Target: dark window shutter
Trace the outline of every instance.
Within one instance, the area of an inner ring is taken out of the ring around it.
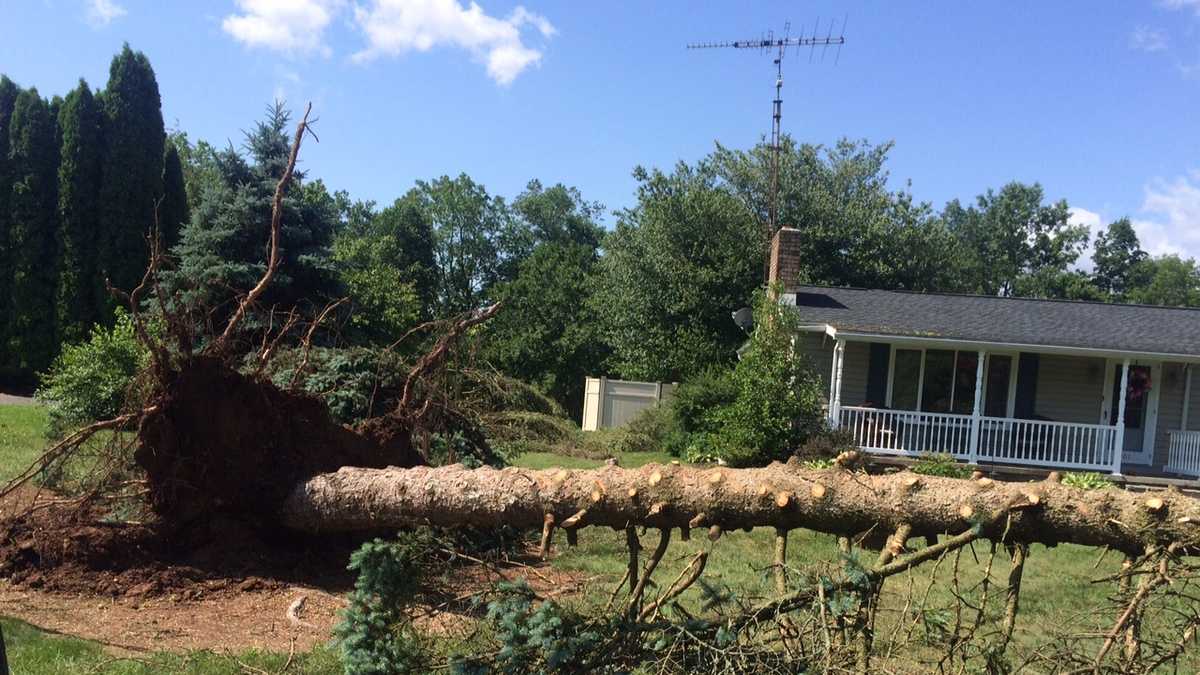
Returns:
[[[870,347],[866,391],[866,402],[867,406],[883,407],[886,403],[887,384],[891,346],[886,343],[871,343]]]
[[[1039,355],[1032,353],[1020,353],[1019,357],[1014,414],[1017,419],[1033,419],[1035,415],[1035,406],[1039,360]]]

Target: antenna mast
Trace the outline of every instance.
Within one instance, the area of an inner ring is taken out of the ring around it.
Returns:
[[[806,37],[802,28],[800,37],[790,38],[790,22],[785,23],[783,38],[776,38],[771,30],[761,39],[714,42],[692,43],[687,45],[687,49],[710,49],[721,48],[744,49],[757,49],[761,52],[775,51],[773,62],[776,68],[775,97],[773,101],[771,142],[770,195],[767,235],[768,242],[779,228],[779,207],[778,203],[781,145],[782,96],[783,78],[782,65],[788,47],[810,47],[810,63],[816,46],[822,46],[822,60],[831,44],[838,47],[835,63],[840,57],[841,46],[844,42],[845,19],[839,37],[832,37],[834,22],[830,21],[827,35],[821,38],[817,35],[820,23],[818,19],[810,36]]]

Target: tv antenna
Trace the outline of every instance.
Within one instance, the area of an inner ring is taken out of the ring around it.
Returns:
[[[768,242],[778,229],[778,201],[781,143],[782,94],[783,80],[782,64],[789,48],[799,53],[801,48],[809,47],[809,62],[812,62],[818,46],[822,47],[820,59],[824,60],[830,46],[836,46],[835,65],[840,58],[841,47],[844,43],[845,18],[838,36],[833,36],[834,21],[830,20],[826,35],[819,37],[821,22],[819,18],[814,24],[810,35],[806,36],[802,27],[799,37],[790,37],[790,22],[785,23],[783,37],[777,38],[771,30],[759,39],[693,43],[687,45],[687,49],[716,49],[720,48],[743,49],[755,49],[765,53],[773,52],[775,56],[773,62],[776,68],[775,97],[773,101],[771,144],[772,156],[770,170],[771,188],[768,223]]]

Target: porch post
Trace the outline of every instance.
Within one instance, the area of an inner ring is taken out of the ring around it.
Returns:
[[[969,462],[973,464],[978,464],[978,451],[980,439],[982,411],[984,368],[986,353],[983,349],[978,351],[975,391],[970,433]]]
[[[835,348],[835,360],[836,366],[834,392],[834,396],[830,406],[832,422],[831,426],[836,429],[840,427],[841,394],[844,359],[845,343],[845,339],[838,339]]]
[[[1192,379],[1192,364],[1185,364],[1184,369],[1184,386],[1183,407],[1181,413],[1180,431],[1184,431],[1188,430]]]
[[[831,368],[829,380],[829,391],[827,399],[827,423],[830,428],[834,428],[834,419],[833,415],[835,395],[837,385],[838,363],[839,354],[836,340],[832,350],[831,363]]]
[[[1127,357],[1122,364],[1121,384],[1118,390],[1118,415],[1116,425],[1117,426],[1111,463],[1111,474],[1120,475],[1125,432],[1125,417],[1129,375],[1131,360]]]

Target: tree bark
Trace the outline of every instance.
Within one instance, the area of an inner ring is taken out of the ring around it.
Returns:
[[[1136,494],[1115,489],[1085,491],[1053,482],[1015,483],[933,477],[905,472],[875,476],[838,469],[813,470],[776,463],[759,469],[700,468],[674,465],[648,465],[636,470],[610,466],[591,470],[467,469],[461,466],[371,469],[349,467],[316,476],[295,487],[281,507],[280,520],[285,527],[310,532],[349,531],[427,524],[442,526],[513,526],[534,529],[541,527],[549,513],[567,530],[588,526],[624,528],[632,524],[656,528],[691,528],[697,520],[729,530],[749,527],[802,528],[849,537],[875,526],[891,532],[907,523],[913,536],[958,532],[979,524],[982,537],[1014,543],[1073,543],[1139,553],[1149,545],[1200,546],[1200,501],[1177,493]]]

